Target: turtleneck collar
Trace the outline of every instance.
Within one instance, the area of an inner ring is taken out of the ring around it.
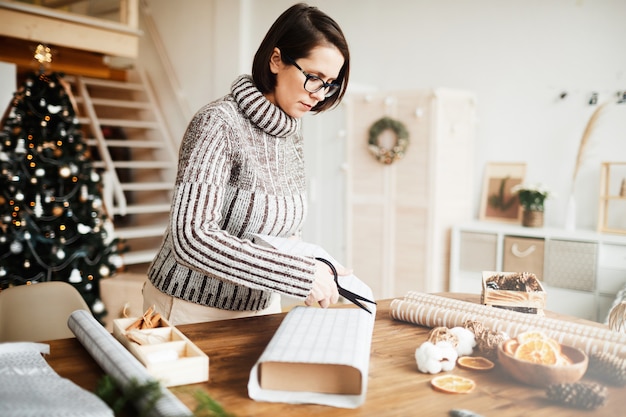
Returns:
[[[270,102],[258,89],[249,75],[242,75],[237,78],[231,87],[232,94],[241,111],[259,128],[270,135],[280,137],[286,137],[295,134],[299,127],[299,120],[290,116],[278,107]]]

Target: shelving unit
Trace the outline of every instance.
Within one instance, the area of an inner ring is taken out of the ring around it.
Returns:
[[[599,201],[598,220],[598,232],[626,234],[626,162],[604,162],[601,166],[601,180],[600,187],[601,193]]]
[[[523,272],[533,272],[541,280],[547,294],[547,310],[595,321],[603,322],[616,295],[626,284],[626,236],[608,234],[587,230],[568,231],[563,229],[541,228],[529,228],[498,223],[472,222],[453,226],[451,241],[450,291],[479,294],[481,290],[482,271]]]

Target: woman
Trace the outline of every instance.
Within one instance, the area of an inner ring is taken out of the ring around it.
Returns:
[[[345,37],[336,22],[317,8],[297,3],[284,12],[270,28],[254,57],[251,76],[241,76],[233,83],[230,94],[201,108],[189,124],[180,147],[179,163],[169,225],[159,252],[149,268],[149,280],[144,288],[144,310],[152,306],[173,324],[179,324],[280,312],[280,294],[302,299],[308,305],[318,304],[324,308],[338,301],[338,292],[329,268],[313,258],[287,255],[252,243],[253,234],[287,237],[298,236],[306,215],[306,195],[300,117],[309,112],[318,113],[334,107],[343,99],[349,76],[349,51]]]

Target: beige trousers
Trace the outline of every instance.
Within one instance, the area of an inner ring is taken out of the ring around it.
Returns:
[[[266,309],[257,311],[232,311],[209,307],[183,300],[166,294],[157,289],[150,281],[146,281],[143,288],[143,312],[152,306],[172,325],[176,325],[201,322],[205,322],[245,317],[281,313],[281,308],[280,295],[275,293],[273,294],[269,305]]]

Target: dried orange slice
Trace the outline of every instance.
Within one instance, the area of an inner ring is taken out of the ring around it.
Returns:
[[[447,393],[461,394],[470,393],[476,387],[476,383],[471,379],[455,375],[442,375],[436,377],[431,380],[431,385],[435,390]]]
[[[560,351],[560,344],[555,340],[549,337],[544,333],[540,331],[528,331],[518,335],[516,338],[519,343],[524,343],[531,340],[542,340],[546,341],[552,345],[555,350]]]
[[[479,370],[483,371],[492,369],[494,367],[494,363],[488,359],[483,357],[475,356],[477,357],[466,356],[458,358],[457,362],[460,367],[467,369],[475,370]]]
[[[572,365],[573,362],[572,361],[569,357],[562,353],[560,353],[557,357],[557,361],[556,365],[560,365],[563,366]]]
[[[513,356],[518,359],[534,363],[538,363],[550,365],[553,365],[557,363],[557,359],[560,354],[549,341],[540,339],[532,339],[526,342],[520,343]]]
[[[548,338],[546,334],[540,331],[528,331],[518,334],[517,337],[516,337],[519,343],[523,343],[532,340],[540,339],[544,340]]]
[[[511,355],[514,355],[516,350],[519,345],[519,342],[515,339],[509,339],[504,342],[503,343],[503,350],[507,353]]]

